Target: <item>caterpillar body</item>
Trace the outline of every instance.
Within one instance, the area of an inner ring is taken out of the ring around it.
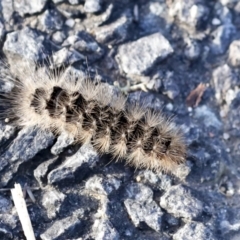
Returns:
[[[63,74],[57,73],[46,67],[42,68],[38,68],[32,66],[24,69],[15,69],[14,74],[9,70],[8,77],[13,81],[14,86],[10,92],[1,96],[0,102],[0,106],[4,108],[4,115],[14,123],[17,127],[33,126],[37,126],[42,129],[52,131],[57,135],[65,131],[74,137],[76,143],[86,143],[91,142],[99,154],[110,153],[116,160],[125,159],[128,164],[138,168],[145,168],[157,171],[173,172],[176,167],[185,162],[186,148],[181,130],[171,120],[167,118],[160,112],[156,112],[152,109],[148,109],[138,103],[128,103],[125,96],[121,95],[112,94],[104,84],[100,82],[95,83],[88,79],[82,79],[72,74]]]

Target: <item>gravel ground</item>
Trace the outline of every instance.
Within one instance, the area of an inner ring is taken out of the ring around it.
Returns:
[[[34,0],[2,0],[0,4],[0,32],[1,52],[11,66],[20,67],[23,60],[43,62],[52,54],[57,67],[67,66],[78,75],[96,75],[114,91],[117,86],[128,92],[130,100],[142,99],[153,108],[161,109],[168,115],[172,116],[184,131],[188,148],[187,165],[175,176],[143,170],[135,170],[121,162],[116,163],[108,156],[99,156],[91,145],[75,146],[70,144],[74,141],[63,133],[57,139],[50,133],[30,128],[18,129],[4,122],[0,122],[0,239],[25,239],[9,190],[1,191],[13,187],[15,182],[32,189],[36,202],[26,197],[29,212],[36,238],[40,240],[82,240],[86,239],[107,240],[129,239],[150,240],[235,240],[240,239],[240,102],[240,2],[236,0],[138,0]],[[0,88],[1,92],[7,92],[11,87],[11,83],[1,81]]]

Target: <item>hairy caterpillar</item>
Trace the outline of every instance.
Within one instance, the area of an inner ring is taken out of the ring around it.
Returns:
[[[127,163],[137,168],[145,168],[157,171],[173,172],[176,167],[185,161],[186,149],[180,128],[162,114],[158,113],[151,109],[147,109],[136,102],[132,104],[127,103],[126,97],[120,94],[113,94],[108,91],[104,84],[100,82],[95,83],[88,79],[82,79],[71,74],[61,74],[46,67],[38,68],[35,66],[20,68],[13,71],[10,70],[6,77],[11,79],[14,84],[14,86],[10,92],[1,96],[0,105],[4,110],[3,114],[17,126],[21,127],[30,126],[37,126],[43,129],[52,131],[57,135],[65,131],[74,137],[76,143],[84,144],[90,141],[100,154],[109,153],[117,160],[121,159],[125,159]]]

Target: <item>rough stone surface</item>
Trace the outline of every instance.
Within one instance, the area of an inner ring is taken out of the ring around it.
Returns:
[[[240,49],[240,41],[238,40],[234,40],[236,41],[233,41],[229,47],[229,61],[231,65],[235,67],[239,67],[240,65],[240,59],[239,55]]]
[[[78,218],[77,216],[72,216],[65,218],[55,222],[55,223],[51,225],[51,227],[47,229],[48,230],[41,234],[41,239],[44,240],[50,240],[57,239],[61,237],[64,238],[64,234],[70,235],[74,233],[77,229],[78,228],[80,228],[81,222]]]
[[[98,156],[96,152],[91,145],[83,145],[74,155],[66,159],[66,161],[61,165],[57,168],[56,168],[48,174],[48,182],[51,184],[65,184],[69,182],[79,181],[82,180],[88,168],[92,168],[96,164],[98,160]]]
[[[62,45],[64,47],[72,48],[74,49],[85,56],[90,62],[94,61],[100,58],[104,53],[104,51],[94,39],[87,33],[83,31],[82,31],[75,35],[71,36],[64,41]]]
[[[84,8],[85,12],[92,13],[99,12],[101,9],[101,0],[86,0],[84,6]]]
[[[43,206],[46,209],[48,218],[52,219],[53,217],[54,219],[59,211],[59,210],[62,205],[62,204],[66,197],[63,193],[57,191],[56,189],[51,188],[49,189],[43,193],[42,197],[41,202]]]
[[[61,30],[63,25],[63,18],[61,14],[57,11],[54,9],[50,10],[46,10],[42,16],[41,15],[40,21],[43,27],[43,30],[48,32],[57,30]]]
[[[97,28],[95,32],[96,37],[97,41],[101,42],[102,43],[111,43],[113,44],[120,43],[127,40],[129,37],[129,29],[131,28],[132,24],[132,17],[129,12],[125,12],[121,17],[111,24]]]
[[[197,199],[193,197],[189,190],[181,186],[174,186],[169,189],[166,192],[161,198],[160,202],[160,206],[176,217],[180,217],[188,219],[192,219],[198,217],[202,213],[203,209],[203,203]]]
[[[163,35],[159,33],[154,34],[141,38],[137,41],[126,44],[124,44],[119,47],[117,59],[122,70],[126,73],[130,75],[135,75],[133,74],[140,75],[148,71],[157,61],[165,59],[165,58],[174,51],[168,41]],[[127,51],[128,55],[125,54]]]
[[[186,223],[184,227],[181,228],[178,232],[173,235],[173,240],[180,240],[184,239],[187,240],[196,239],[203,240],[207,239],[212,240],[216,240],[216,239],[211,231],[205,226],[201,223]]]
[[[150,188],[147,187],[142,184],[133,184],[128,186],[127,186],[126,190],[127,198],[124,202],[125,208],[126,206],[127,211],[135,226],[137,227],[144,222],[151,228],[158,232],[160,232],[161,228],[161,223],[163,214],[157,203],[153,201],[153,193]]]
[[[16,11],[22,16],[23,16],[27,14],[34,14],[38,13],[42,11],[47,1],[48,0],[40,0],[32,1],[16,0],[18,1],[14,1],[14,7],[15,11]]]
[[[212,42],[210,46],[213,53],[217,55],[225,53],[231,41],[231,40],[235,33],[235,27],[231,24],[225,24],[223,25],[218,27],[212,34]]]
[[[3,47],[4,54],[9,58],[19,57],[22,58],[37,61],[46,57],[46,55],[42,54],[47,52],[46,46],[47,42],[45,40],[45,36],[41,35],[36,31],[27,27],[23,29],[18,31],[12,32],[7,34],[7,37]]]

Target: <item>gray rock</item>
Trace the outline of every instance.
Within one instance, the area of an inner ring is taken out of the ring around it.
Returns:
[[[232,38],[234,35],[236,31],[235,26],[230,23],[229,24],[225,24],[220,26],[211,34],[212,38],[212,40],[210,45],[211,51],[214,55],[219,55],[225,53],[230,43]]]
[[[129,12],[124,13],[122,16],[112,23],[101,27],[98,27],[95,32],[96,38],[98,42],[105,43],[118,44],[127,40],[129,36],[129,32],[130,28],[132,25],[132,17],[129,13]]]
[[[40,22],[43,28],[43,31],[47,31],[49,33],[56,30],[62,30],[62,28],[64,21],[63,17],[57,10],[53,9],[49,10],[47,10],[42,14],[40,18]]]
[[[189,0],[190,1],[182,0],[173,0],[169,5],[169,12],[170,16],[175,17],[183,24],[194,29],[201,29],[204,25],[207,20],[209,15],[209,11],[208,7],[204,4],[204,1],[199,0],[201,1]]]
[[[13,2],[15,11],[17,11],[21,17],[27,14],[35,14],[41,12],[46,4],[47,0],[33,0],[35,1],[14,0]]]
[[[25,128],[20,131],[18,135],[11,144],[7,151],[2,154],[1,159],[1,166],[7,167],[7,170],[0,176],[1,180],[1,185],[4,186],[13,178],[15,172],[17,172],[19,166],[23,163],[31,159],[40,151],[47,148],[53,143],[54,137],[52,133],[43,131],[34,127],[32,128]]]
[[[138,227],[143,222],[144,222],[151,228],[158,232],[160,232],[161,228],[162,216],[163,214],[159,206],[153,200],[153,193],[151,189],[147,187],[142,184],[132,184],[126,187],[126,189],[127,199],[123,202],[131,219],[135,226]]]
[[[147,185],[150,185],[152,189],[165,190],[169,189],[172,185],[172,180],[170,176],[162,173],[157,174],[151,171],[147,170],[142,170],[137,174],[136,179],[137,181]]]
[[[33,30],[28,27],[26,27],[21,30],[13,32],[7,34],[7,37],[3,47],[3,50],[7,58],[16,60],[16,56],[22,60],[23,58],[35,61],[38,61],[43,59],[47,56],[42,52],[46,53],[47,49],[45,47],[47,43],[44,36],[39,34],[37,31]],[[14,64],[16,64],[15,61]]]
[[[51,145],[53,143],[54,137],[52,133],[48,131],[44,131],[35,127],[31,127],[33,128],[23,128],[19,133],[17,137],[12,143],[9,148],[2,156],[2,158],[6,158],[8,161],[12,163],[17,162],[22,162],[21,163],[29,160],[33,158],[37,153],[43,149],[45,149]]]
[[[120,239],[119,233],[117,231],[113,226],[109,220],[107,219],[96,219],[94,222],[92,229],[93,233],[91,234],[94,239],[97,240],[116,240]]]
[[[85,57],[74,49],[68,49],[65,47],[58,51],[53,54],[53,68],[70,65],[76,62],[81,60],[85,60]],[[67,137],[69,138],[65,144],[67,147],[67,144],[71,144],[69,143],[74,141],[72,140],[70,140],[70,136]],[[64,140],[64,137],[66,141],[67,136],[62,135],[59,140],[60,141]],[[57,142],[57,144],[60,144],[60,142]]]
[[[46,179],[49,172],[53,167],[57,159],[57,157],[54,158],[44,162],[39,165],[38,166],[34,171],[34,176],[35,178],[38,182],[41,187],[44,187],[46,184],[46,180],[44,179]]]
[[[67,184],[67,182],[76,182],[82,180],[85,175],[87,170],[93,167],[94,167],[98,160],[99,160],[98,155],[91,145],[84,145],[72,156],[67,158],[66,161],[57,168],[50,172],[48,176],[48,182],[51,184]]]
[[[11,19],[13,15],[14,11],[13,1],[11,0],[4,0],[6,1],[2,1],[1,4],[1,11],[3,18],[4,22],[10,22]]]
[[[240,65],[240,40],[236,40],[232,42],[229,47],[229,53],[228,57],[229,61],[230,64],[235,67],[239,67]]]
[[[161,210],[156,203],[157,202],[152,201],[152,202],[146,204],[146,206],[144,202],[138,202],[134,200],[130,199],[124,200],[124,204],[131,219],[135,226],[138,227],[143,222],[144,222],[151,228],[158,232],[160,232],[161,228],[162,216],[163,214]]]
[[[168,20],[168,12],[167,5],[165,1],[146,1],[145,4],[135,4],[134,19],[137,23],[139,27],[140,35],[148,35],[159,31],[164,34],[165,33],[167,34],[168,31],[171,26],[170,22],[166,21],[167,18]]]
[[[130,75],[135,75],[133,74],[140,75],[146,73],[149,69],[153,67],[154,64],[160,60],[162,60],[169,56],[173,51],[172,47],[168,41],[161,33],[156,33],[149,36],[143,37],[136,41],[130,43],[124,44],[120,46],[118,51],[117,60],[121,69],[126,73]]]
[[[60,44],[67,38],[66,34],[62,31],[55,31],[57,32],[53,33],[52,37],[52,41],[56,43],[56,44]]]
[[[68,0],[68,1],[71,5],[75,5],[79,4],[81,0]]]
[[[11,201],[9,200],[11,199],[4,198],[6,197],[0,195],[0,214],[6,213],[11,211],[11,210],[13,206]]]
[[[163,82],[164,89],[164,93],[171,99],[174,99],[179,95],[180,91],[180,90],[177,84],[176,85],[177,80],[173,73],[173,72],[168,71],[166,74],[166,75],[162,82]]]
[[[184,50],[184,53],[187,59],[191,61],[197,60],[199,57],[201,53],[201,49],[200,44],[196,41],[192,39],[187,39],[187,44]]]
[[[67,217],[63,219],[56,221],[43,233],[40,236],[42,240],[56,240],[62,237],[62,239],[67,239],[64,237],[64,234],[70,235],[77,231],[77,228],[79,228],[81,224],[81,222],[78,218],[77,216],[73,215],[74,216]]]
[[[215,97],[217,101],[219,104],[223,104],[223,102],[227,102],[228,105],[231,104],[232,100],[234,99],[236,95],[230,95],[231,93],[231,89],[233,89],[235,85],[236,85],[238,80],[234,74],[231,68],[226,64],[222,65],[224,66],[220,66],[213,70],[212,79],[212,83],[214,87],[215,91]]]
[[[3,124],[1,121],[0,123],[0,144],[2,147],[4,143],[5,143],[12,138],[14,134],[16,129],[14,126],[6,124]]]
[[[101,194],[108,195],[112,193],[112,192],[116,190],[120,187],[121,183],[118,179],[114,178],[115,177],[109,178],[107,179],[100,176],[94,176],[87,180],[86,185],[85,183],[85,188],[88,190],[92,191],[92,192]]]
[[[161,197],[160,202],[160,206],[166,210],[169,213],[176,217],[180,217],[188,219],[193,219],[198,217],[203,211],[203,203],[194,197],[192,196],[191,191],[179,185],[177,186],[173,186],[167,190],[165,194]]]
[[[62,152],[64,148],[70,145],[74,142],[74,138],[70,136],[70,135],[65,132],[63,132],[57,139],[57,141],[51,149],[51,153],[55,155],[56,155]]]
[[[2,21],[0,21],[0,42],[1,42],[4,40],[5,32],[6,34],[5,27]]]
[[[86,0],[84,6],[85,13],[86,12],[91,13],[95,13],[101,11],[101,2],[103,1],[99,0]]]
[[[58,4],[65,1],[66,0],[51,0],[54,2],[52,3]]]
[[[0,220],[1,218],[0,227],[0,233],[1,239],[5,240],[12,239],[15,237],[13,231],[13,230],[17,228],[17,224],[19,221],[19,219],[17,215],[10,213],[0,213]]]
[[[71,36],[66,39],[63,43],[62,46],[74,49],[84,55],[88,60],[90,62],[94,61],[102,57],[104,53],[104,51],[94,39],[93,39],[91,35],[84,31],[82,31],[75,35]]]
[[[173,240],[190,240],[194,239],[203,240],[216,240],[216,239],[210,229],[206,226],[203,225],[205,224],[194,222],[190,222],[192,223],[186,223],[184,227],[183,227],[179,230],[173,235]]]
[[[48,218],[52,219],[55,218],[60,209],[61,206],[66,197],[67,196],[53,188],[51,188],[45,190],[42,195],[41,203],[45,208],[46,209]]]

